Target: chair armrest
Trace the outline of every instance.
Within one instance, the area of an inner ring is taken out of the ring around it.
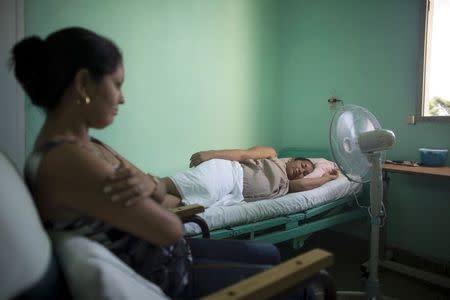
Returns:
[[[190,205],[186,205],[168,209],[175,214],[181,219],[192,216],[205,211],[205,209],[203,206],[196,204],[192,204]]]
[[[192,222],[197,224],[200,228],[202,233],[203,238],[210,238],[209,228],[205,220],[196,214],[201,213],[205,211],[204,207],[198,204],[191,204],[169,209],[171,211],[179,217],[183,223],[188,223]]]
[[[221,290],[201,299],[207,300],[232,299],[265,299],[272,298],[286,291],[291,290],[299,284],[307,279],[312,277],[319,273],[321,269],[327,268],[333,264],[334,258],[332,254],[326,251],[319,249],[314,249],[291,259],[269,269]]]

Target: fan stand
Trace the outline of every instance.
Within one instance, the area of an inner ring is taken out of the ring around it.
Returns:
[[[374,152],[372,153],[366,153],[368,159],[372,166],[372,172],[370,190],[370,204],[371,226],[370,254],[369,265],[369,276],[366,285],[366,293],[367,299],[373,300],[380,299],[381,295],[380,286],[378,276],[379,243],[379,238],[381,225],[382,193],[382,183],[381,160],[381,152]]]
[[[381,291],[378,277],[379,247],[379,238],[381,225],[382,193],[382,179],[381,156],[381,152],[371,152],[369,153],[365,153],[372,167],[372,172],[370,188],[370,207],[371,225],[370,248],[369,271],[369,276],[366,283],[366,288],[365,292],[349,291],[338,291],[337,295],[354,296],[366,296],[366,299],[372,300],[385,299],[396,299],[385,296],[381,296]]]

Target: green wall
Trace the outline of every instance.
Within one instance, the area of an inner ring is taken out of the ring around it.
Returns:
[[[284,1],[281,10],[280,46],[282,59],[281,70],[282,119],[280,134],[281,144],[287,146],[328,146],[328,124],[332,115],[328,108],[327,99],[333,94],[348,104],[352,103],[366,107],[377,117],[383,127],[395,131],[396,143],[393,149],[387,153],[387,158],[419,161],[418,147],[450,148],[450,122],[442,123],[420,122],[415,125],[407,125],[407,116],[415,113],[418,90],[421,43],[420,35],[421,25],[422,0],[349,0],[341,1],[333,0],[299,1]],[[406,175],[392,175],[389,191],[390,208],[388,219],[388,244],[408,250],[418,254],[450,261],[450,183],[448,179]],[[352,231],[358,228],[353,224]]]
[[[276,19],[269,1],[213,1],[207,0],[185,1],[144,0],[138,1],[121,1],[117,0],[101,1],[68,1],[47,0],[43,1],[25,1],[26,35],[36,34],[44,36],[57,29],[67,26],[82,26],[92,29],[113,39],[123,50],[126,73],[124,92],[127,101],[121,108],[114,124],[102,132],[92,132],[96,136],[101,138],[142,168],[160,175],[167,175],[187,167],[190,155],[196,151],[214,148],[247,147],[257,144],[272,145],[276,143],[278,129],[273,99],[278,98],[276,49],[277,45],[273,41]],[[27,150],[30,150],[43,118],[42,113],[27,105]]]
[[[450,123],[430,123],[406,124],[406,116],[415,112],[418,88],[420,53],[420,17],[422,0],[315,0],[261,0],[121,1],[116,0],[64,2],[55,0],[29,1],[25,2],[26,34],[46,35],[54,30],[71,25],[85,26],[110,37],[122,48],[125,60],[126,80],[124,91],[127,101],[113,125],[102,132],[93,132],[145,170],[164,176],[186,167],[190,154],[198,150],[215,148],[246,147],[257,144],[273,145],[278,149],[289,146],[328,147],[328,127],[331,116],[326,99],[333,94],[348,103],[365,106],[376,115],[383,127],[394,130],[397,140],[394,149],[388,152],[388,158],[418,160],[418,148],[423,146],[450,148]],[[422,255],[450,261],[450,185],[448,179],[393,174],[389,192],[390,206],[388,224],[388,244]],[[31,146],[42,121],[42,115],[28,104],[27,109],[27,151]],[[362,231],[353,226],[352,231]]]

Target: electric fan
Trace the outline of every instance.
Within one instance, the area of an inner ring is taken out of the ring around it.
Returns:
[[[375,116],[366,109],[356,105],[343,105],[333,116],[330,126],[329,137],[331,152],[334,160],[342,172],[349,180],[362,183],[370,181],[370,205],[369,214],[371,218],[370,256],[369,263],[369,276],[366,285],[366,297],[371,300],[380,299],[381,295],[378,277],[378,253],[382,211],[382,176],[381,172],[382,158],[384,154],[384,150],[391,148],[395,140],[395,136],[393,132],[389,130],[382,129]],[[360,293],[346,293],[355,295]]]

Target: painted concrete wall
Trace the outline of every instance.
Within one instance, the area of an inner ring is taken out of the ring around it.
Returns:
[[[108,129],[92,134],[104,140],[143,169],[163,176],[188,167],[189,156],[196,151],[214,148],[247,147],[257,144],[274,144],[278,130],[274,112],[276,108],[273,99],[277,98],[276,45],[272,41],[275,18],[269,1],[211,1],[207,0],[191,1],[120,1],[116,0],[63,2],[55,0],[25,1],[26,35],[36,34],[44,36],[57,29],[68,26],[82,26],[92,29],[113,39],[123,50],[126,73],[124,88],[126,104],[121,107],[115,123]],[[43,119],[43,114],[27,104],[27,151],[31,149],[34,139]]]

